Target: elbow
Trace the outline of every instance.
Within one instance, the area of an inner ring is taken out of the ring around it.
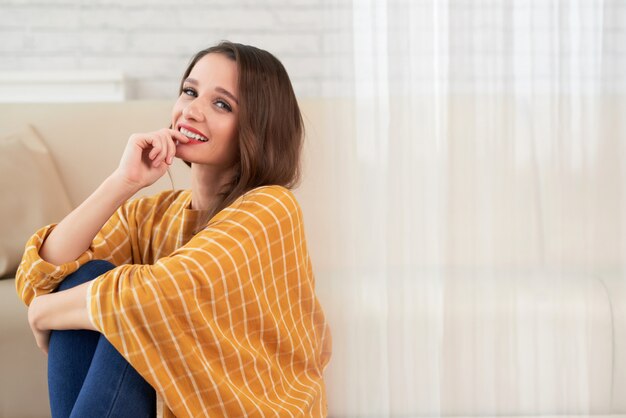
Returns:
[[[18,296],[28,308],[35,296],[33,289],[28,285],[26,278],[20,267],[16,273],[15,282],[15,289]]]

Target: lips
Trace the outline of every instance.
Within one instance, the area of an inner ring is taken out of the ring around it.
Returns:
[[[178,126],[178,130],[184,135],[190,139],[193,140],[200,142],[208,142],[208,138],[203,134],[199,131],[187,125],[182,125],[182,124]]]

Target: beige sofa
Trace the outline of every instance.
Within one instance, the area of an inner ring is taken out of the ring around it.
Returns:
[[[171,104],[167,102],[104,104],[36,104],[0,105],[0,134],[12,132],[28,133],[25,126],[30,125],[45,142],[71,205],[77,205],[114,169],[130,132],[146,129],[157,129],[169,123],[169,111]],[[0,417],[14,418],[23,417],[49,417],[47,392],[45,356],[36,347],[27,323],[27,309],[17,297],[13,278],[0,279],[0,315],[2,319],[0,337]],[[176,187],[186,187],[184,176],[185,167],[181,164],[171,171],[177,175]],[[169,181],[163,179],[144,193],[150,193],[169,186]],[[20,216],[12,222],[20,223],[28,220]],[[56,175],[55,173],[40,173],[43,178]],[[13,178],[15,182],[20,183],[20,178]],[[54,220],[47,217],[46,222]],[[22,190],[27,194],[32,191]]]
[[[301,103],[308,129],[305,170],[326,174],[308,177],[296,193],[305,211],[310,248],[315,255],[318,290],[333,330],[334,354],[327,375],[329,403],[331,416],[504,416],[559,416],[584,415],[596,417],[626,417],[626,287],[620,278],[580,276],[558,280],[564,275],[534,270],[485,274],[477,283],[476,272],[450,271],[442,280],[441,271],[413,271],[399,268],[385,272],[401,287],[388,289],[389,293],[401,289],[412,297],[408,306],[388,306],[385,312],[347,309],[338,296],[352,293],[355,273],[323,256],[325,228],[329,228],[329,211],[318,203],[329,198],[324,184],[328,179],[326,164],[336,164],[337,158],[329,160],[324,144],[351,135],[353,110],[312,100]],[[130,133],[164,127],[170,122],[170,101],[97,104],[0,104],[0,134],[31,124],[46,143],[72,206],[79,204],[115,167]],[[16,296],[13,279],[0,279],[0,417],[46,417],[48,413],[45,356],[37,350],[26,320],[26,309]],[[571,341],[583,347],[579,357],[559,354],[550,341]],[[188,188],[187,167],[179,162],[172,170],[175,188]],[[376,281],[363,281],[361,294],[380,294]],[[403,368],[385,366],[387,358],[405,356],[408,361]],[[384,353],[374,358],[361,355],[382,340]],[[166,176],[142,194],[148,194],[171,186]],[[512,319],[502,315],[513,303],[523,314]],[[578,391],[586,396],[561,396],[564,392],[551,390],[557,386]],[[363,351],[354,350],[353,335],[370,337],[362,342]],[[364,366],[376,379],[357,381]],[[405,383],[393,386],[395,381],[410,383],[415,393],[400,393]],[[432,301],[444,295],[446,306],[432,305]],[[388,385],[399,389],[398,393],[383,393]],[[555,356],[542,356],[531,350],[545,350]],[[578,385],[569,378],[589,377]],[[362,398],[374,394],[381,400]],[[516,352],[515,359],[502,354]],[[521,317],[529,323],[514,322]],[[519,393],[529,393],[526,401]],[[416,274],[423,280],[413,280]]]

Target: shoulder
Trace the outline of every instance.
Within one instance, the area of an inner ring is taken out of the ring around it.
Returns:
[[[292,222],[296,219],[300,220],[301,214],[301,209],[292,191],[282,186],[276,185],[267,185],[255,188],[245,193],[229,206],[223,210],[216,216],[216,220],[239,218],[253,219],[262,223],[283,222],[288,219]]]
[[[256,198],[265,196],[266,197],[271,197],[275,199],[289,199],[296,200],[292,192],[292,191],[283,186],[277,185],[265,185],[252,189],[244,194],[241,198]]]
[[[300,212],[300,207],[292,191],[280,185],[269,185],[256,188],[249,191],[242,196],[240,198],[243,203],[248,202],[254,202],[265,207],[267,209],[279,210],[282,209],[289,212]]]

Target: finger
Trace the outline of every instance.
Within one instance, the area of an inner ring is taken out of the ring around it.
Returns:
[[[159,131],[158,136],[158,140],[160,144],[160,148],[159,152],[156,157],[155,160],[158,164],[159,165],[166,160],[168,152],[168,147],[169,137],[164,133]]]
[[[158,139],[158,138],[153,137],[150,137],[146,138],[146,143],[148,143],[152,148],[149,153],[148,155],[150,159],[154,161],[156,157],[159,153],[161,149],[161,143]]]
[[[149,134],[135,134],[131,136],[131,143],[132,143],[144,151],[152,150],[155,144],[154,138]]]
[[[188,143],[190,139],[184,135],[179,131],[178,130],[170,129],[173,139],[174,138],[178,141],[184,143]]]
[[[169,165],[171,165],[173,159],[175,147],[174,142],[172,138],[168,136],[168,138],[166,142],[167,153],[165,158],[165,162]]]
[[[167,142],[168,148],[168,152],[167,163],[171,165],[175,156],[176,152],[176,138],[171,133],[167,132],[169,140]]]

